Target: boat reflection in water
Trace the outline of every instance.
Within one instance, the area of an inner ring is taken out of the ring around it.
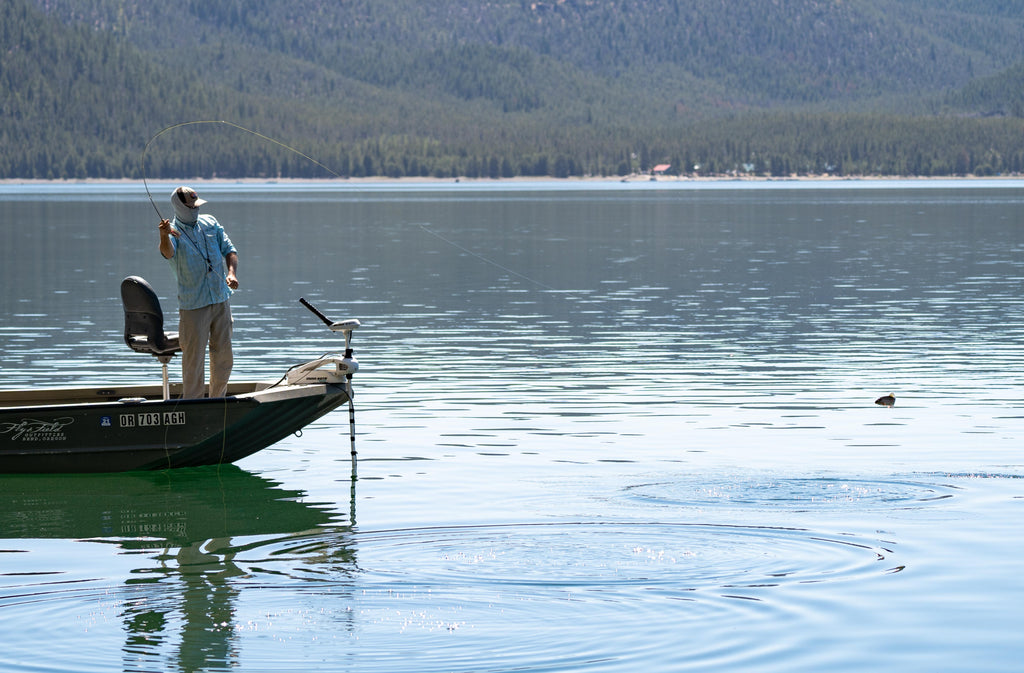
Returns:
[[[132,558],[121,589],[89,585],[96,580],[69,581],[37,568],[17,574],[19,586],[3,585],[8,598],[46,595],[73,603],[82,600],[114,601],[125,630],[123,652],[126,666],[177,660],[173,670],[203,670],[237,661],[235,613],[240,594],[286,577],[289,581],[308,565],[311,577],[326,564],[346,576],[356,567],[351,535],[354,511],[345,516],[324,505],[304,502],[305,492],[282,489],[278,484],[229,464],[167,471],[93,475],[25,475],[0,477],[0,538],[62,539],[74,543],[91,542],[114,545],[118,563]],[[106,577],[117,576],[104,567]]]

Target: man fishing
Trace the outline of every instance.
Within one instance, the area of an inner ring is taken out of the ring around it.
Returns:
[[[199,213],[199,207],[206,203],[192,188],[183,186],[173,190],[171,201],[175,214],[174,220],[162,219],[159,224],[160,239],[159,248],[161,255],[170,262],[178,283],[179,321],[179,340],[182,350],[183,397],[187,399],[204,397],[206,350],[210,352],[210,397],[222,397],[226,395],[228,381],[233,364],[232,339],[232,319],[229,302],[232,291],[239,287],[236,275],[238,259],[237,252],[222,225],[211,215]]]

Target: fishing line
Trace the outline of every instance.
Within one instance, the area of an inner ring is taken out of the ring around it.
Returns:
[[[434,231],[425,225],[421,223],[419,225],[422,230],[461,251],[517,277],[549,291],[557,292],[557,289],[508,268],[495,261],[466,248]]]
[[[158,138],[165,133],[175,129],[191,125],[214,124],[223,124],[245,132],[290,151],[304,158],[338,178],[344,178],[327,166],[292,146],[236,123],[223,120],[192,120],[178,123],[168,126],[157,133],[147,142],[141,156],[141,169],[143,182],[147,195],[159,218],[164,219],[151,194],[148,186],[145,167],[146,157],[150,145]]]
[[[146,157],[151,144],[165,133],[183,127],[195,125],[222,124],[250,134],[267,142],[274,144],[300,156],[338,178],[344,177],[307,154],[283,142],[236,123],[224,120],[193,120],[176,123],[165,127],[149,139],[144,148],[140,160],[142,177],[147,196],[160,219],[164,219],[149,189],[146,172]],[[495,261],[464,247],[429,228],[423,224],[419,224],[422,230],[453,247],[481,261],[548,291],[558,292],[557,289],[515,271]]]

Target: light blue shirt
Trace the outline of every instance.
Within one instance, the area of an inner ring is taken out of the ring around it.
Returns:
[[[212,215],[200,214],[196,223],[183,223],[176,216],[171,225],[182,235],[170,238],[175,253],[169,260],[178,282],[178,301],[180,309],[190,310],[227,301],[232,293],[226,282],[225,256],[236,251],[224,229]]]

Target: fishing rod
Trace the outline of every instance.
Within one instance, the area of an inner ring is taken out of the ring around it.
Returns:
[[[148,186],[146,171],[146,157],[151,144],[165,133],[178,128],[194,125],[219,124],[226,125],[250,134],[270,143],[277,145],[306,159],[336,177],[343,178],[342,176],[327,166],[305,153],[285,143],[236,123],[224,120],[193,120],[173,124],[164,128],[149,139],[145,146],[141,156],[141,170],[143,182],[147,195],[159,218],[164,219],[152,196]]]

